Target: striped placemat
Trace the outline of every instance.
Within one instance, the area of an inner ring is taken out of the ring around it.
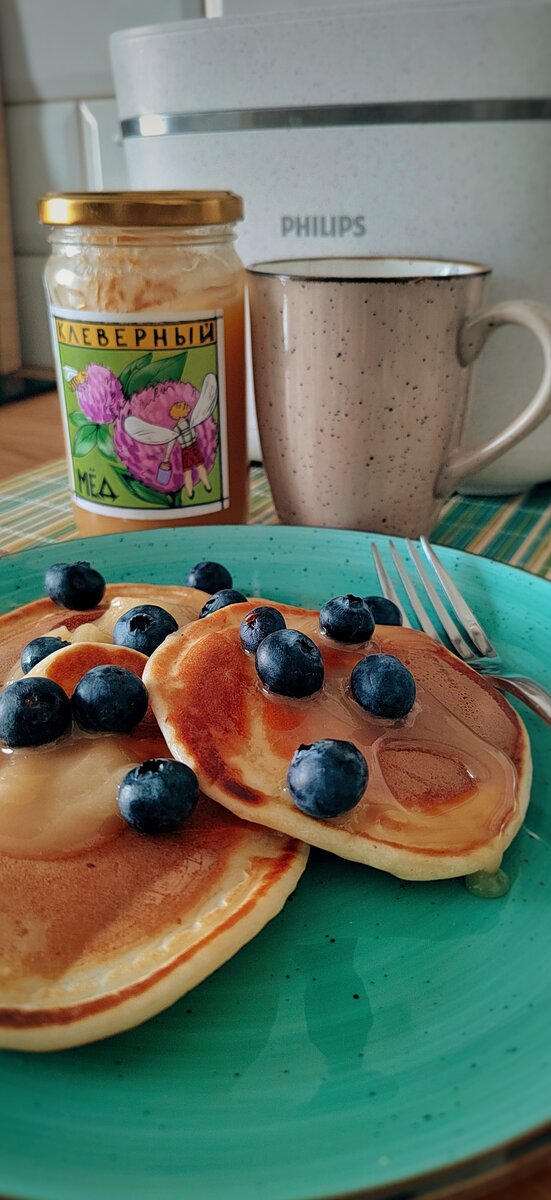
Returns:
[[[445,505],[442,517],[431,538],[434,542],[462,549],[517,566],[551,579],[551,484],[538,487],[523,495],[508,497],[472,497],[454,496]],[[0,483],[0,553],[5,554],[68,539],[77,535],[70,505],[64,461],[56,461]],[[250,471],[250,522],[254,524],[277,524],[277,519],[263,467],[255,466]]]

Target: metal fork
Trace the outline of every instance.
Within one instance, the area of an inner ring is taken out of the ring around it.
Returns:
[[[421,536],[420,543],[425,555],[441,585],[452,611],[470,640],[470,644],[446,608],[418,551],[411,539],[407,539],[407,545],[417,576],[457,656],[483,675],[489,675],[497,688],[521,700],[551,726],[551,694],[535,681],[525,676],[511,676],[504,674],[498,654],[481,624],[467,603],[426,538]],[[395,566],[420,628],[436,641],[446,644],[429,615],[409,574],[405,563],[390,538],[388,545]],[[375,543],[371,543],[372,554],[383,595],[398,605],[405,627],[412,627]]]

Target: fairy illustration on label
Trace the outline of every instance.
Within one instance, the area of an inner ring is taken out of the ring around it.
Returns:
[[[193,472],[196,468],[199,478],[208,492],[212,491],[209,481],[208,473],[199,443],[197,430],[212,414],[216,405],[218,390],[216,378],[213,374],[206,374],[201,390],[194,408],[183,400],[177,401],[169,408],[169,416],[177,422],[171,432],[165,426],[153,424],[137,416],[130,415],[125,418],[123,423],[125,432],[139,444],[165,446],[164,457],[158,468],[156,478],[159,483],[168,484],[172,478],[173,470],[170,459],[171,454],[178,444],[181,451],[181,468],[183,472],[185,489],[189,497],[193,498]]]
[[[79,412],[69,412],[69,420],[77,427],[72,440],[73,457],[81,457],[97,448],[112,465],[125,487],[145,505],[151,492],[151,503],[191,503],[199,483],[210,496],[213,491],[212,471],[216,461],[220,434],[220,398],[217,377],[211,370],[205,374],[200,389],[181,378],[187,355],[185,353],[153,359],[151,352],[128,364],[118,375],[102,363],[90,363],[80,372],[65,364],[63,372],[69,388],[76,396]]]

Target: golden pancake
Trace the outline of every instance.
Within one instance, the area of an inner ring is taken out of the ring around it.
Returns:
[[[22,648],[32,639],[47,635],[58,636],[67,641],[112,642],[112,630],[119,617],[130,608],[142,604],[156,604],[171,612],[181,629],[195,619],[209,595],[197,589],[177,586],[127,583],[107,584],[101,604],[91,611],[65,610],[47,597],[33,601],[11,612],[0,616],[0,682],[22,676],[19,659]]]
[[[76,730],[52,746],[0,752],[0,1047],[43,1051],[64,1048],[103,1038],[136,1025],[172,1003],[219,967],[279,912],[306,865],[308,848],[288,837],[240,820],[202,795],[191,818],[176,835],[144,836],[129,828],[117,813],[116,787],[128,769],[149,757],[168,757],[168,752],[151,711],[130,735],[92,735]],[[98,643],[77,643],[51,654],[28,674],[53,678],[70,694],[84,672],[107,661],[141,674],[147,658],[127,648]],[[27,641],[32,633],[22,612],[23,630],[16,632],[17,614],[10,614],[11,640]]]
[[[229,606],[169,637],[149,659],[144,674],[152,706],[172,754],[194,768],[203,791],[238,815],[281,831],[347,858],[365,863],[405,879],[424,880],[464,875],[478,870],[497,871],[504,851],[521,825],[528,802],[531,777],[530,749],[526,729],[517,714],[488,682],[423,633],[394,626],[377,626],[368,647],[338,646],[319,631],[318,613],[278,603],[288,627],[302,630],[316,642],[324,660],[325,684],[319,693],[302,701],[268,694],[256,675],[254,657],[241,649],[238,626],[250,605]],[[304,815],[294,804],[286,787],[286,772],[295,749],[325,737],[352,741],[368,759],[369,783],[357,807],[328,821]],[[413,710],[401,721],[385,721],[370,716],[354,701],[349,690],[350,673],[360,658],[373,650],[393,654],[409,668],[417,684],[417,698]]]

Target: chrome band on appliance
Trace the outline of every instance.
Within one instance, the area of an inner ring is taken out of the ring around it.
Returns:
[[[551,120],[551,98],[500,98],[494,99],[437,100],[342,104],[251,109],[187,113],[153,113],[121,120],[123,138],[164,136],[178,134],[340,126],[414,124]]]

